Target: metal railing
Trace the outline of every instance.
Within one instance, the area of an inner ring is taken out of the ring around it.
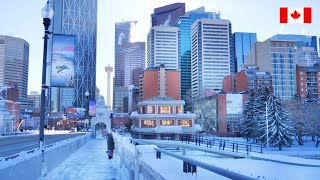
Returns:
[[[183,172],[188,173],[197,173],[197,167],[199,167],[205,169],[209,171],[220,175],[231,179],[244,180],[251,180],[256,179],[251,177],[225,169],[212,165],[193,159],[182,155],[177,154],[158,148],[154,148],[154,149],[156,152],[156,157],[157,159],[161,159],[161,153],[163,153],[175,158],[183,161]]]
[[[208,147],[209,148],[218,148],[219,150],[223,150],[232,152],[241,153],[246,153],[248,156],[250,152],[264,153],[263,152],[263,148],[265,147],[261,144],[255,144],[237,141],[228,140],[214,137],[205,137],[199,134],[181,134],[179,135],[179,139],[183,144],[184,142],[190,144],[190,142],[192,142],[199,146],[203,145]]]

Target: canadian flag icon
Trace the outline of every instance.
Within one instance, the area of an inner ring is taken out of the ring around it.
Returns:
[[[295,8],[281,7],[280,10],[280,23],[311,23],[312,21],[312,8],[310,7],[299,8]]]

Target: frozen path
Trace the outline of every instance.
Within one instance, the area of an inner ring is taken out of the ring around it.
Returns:
[[[74,180],[72,179],[81,180],[109,180],[116,179],[116,173],[117,175],[114,159],[109,160],[106,153],[107,145],[107,140],[103,138],[93,139],[89,141],[82,147],[57,167],[48,174],[46,178],[42,178],[45,180]]]

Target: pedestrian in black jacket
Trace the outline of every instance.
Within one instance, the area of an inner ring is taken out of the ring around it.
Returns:
[[[114,146],[114,142],[113,137],[111,133],[110,134],[109,132],[107,141],[108,143],[108,152],[107,150],[108,154],[109,159],[112,159],[113,158]]]

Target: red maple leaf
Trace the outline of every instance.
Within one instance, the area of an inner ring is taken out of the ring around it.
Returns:
[[[298,17],[302,16],[295,10],[291,15],[292,18],[296,20],[300,18]]]

